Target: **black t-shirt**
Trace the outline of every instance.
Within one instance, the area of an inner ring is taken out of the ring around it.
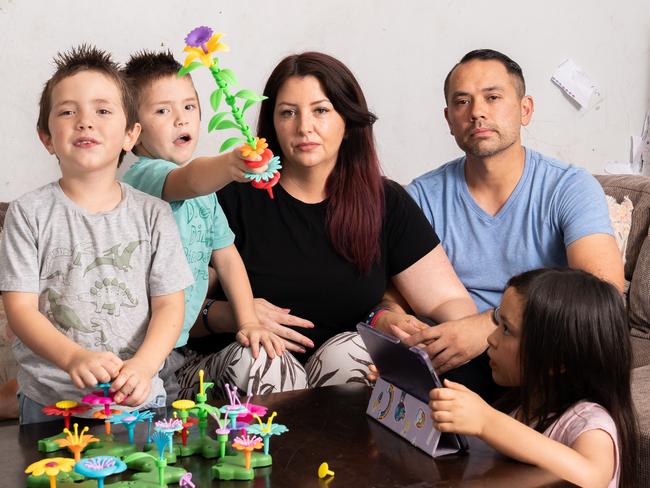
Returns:
[[[312,321],[316,326],[312,329],[295,328],[315,343],[314,351],[326,340],[340,332],[352,330],[381,299],[391,277],[406,269],[427,254],[439,243],[439,239],[420,209],[399,184],[385,179],[385,214],[381,237],[381,256],[367,275],[360,275],[355,266],[336,253],[328,238],[325,225],[326,203],[306,204],[292,197],[279,184],[274,187],[274,199],[269,198],[267,192],[258,190],[247,184],[231,183],[216,194],[236,237],[235,244],[246,266],[254,297],[263,298],[277,306],[290,309],[292,314]],[[202,352],[215,352],[235,340],[232,334],[222,334],[206,340],[193,340],[190,346]],[[215,299],[226,300],[223,290],[219,287]]]

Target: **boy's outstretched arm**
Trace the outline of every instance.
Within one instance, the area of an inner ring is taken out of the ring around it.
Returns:
[[[592,487],[607,487],[615,472],[615,445],[609,434],[602,430],[589,430],[579,435],[571,447],[549,438],[506,414],[498,411],[491,407],[476,394],[460,384],[445,379],[445,387],[432,390],[430,394],[430,405],[434,422],[441,432],[452,432],[477,436],[503,454],[523,462],[536,465],[554,474],[579,486]]]
[[[234,244],[212,251],[212,261],[224,291],[232,308],[237,326],[237,339],[243,346],[250,347],[254,359],[258,356],[260,342],[266,351],[269,357],[273,358],[277,355],[283,355],[285,347],[283,341],[275,334],[267,329],[262,327],[256,314],[251,287],[243,261]]]
[[[267,170],[267,165],[254,169],[248,168],[239,148],[215,157],[199,157],[184,165],[173,170],[168,174],[163,187],[162,198],[169,202],[183,200],[209,194],[217,191],[233,181],[242,182],[250,182],[243,176],[245,172],[261,173]]]
[[[34,293],[4,291],[2,295],[9,324],[12,330],[19,339],[36,354],[46,359],[69,374],[75,386],[81,389],[85,387],[94,387],[97,383],[109,381],[117,375],[123,364],[122,360],[111,352],[90,351],[82,347],[57,330],[54,326],[38,309],[38,295]]]
[[[123,403],[129,406],[137,406],[146,401],[151,389],[151,380],[172,350],[180,334],[184,319],[184,290],[165,295],[151,297],[151,317],[144,340],[136,353],[131,359],[125,360],[123,365],[112,385],[111,390],[116,392],[114,398],[117,403]]]

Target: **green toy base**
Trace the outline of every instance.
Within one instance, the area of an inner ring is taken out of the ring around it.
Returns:
[[[166,466],[163,480],[165,484],[178,483],[183,475],[187,473],[185,469],[178,467],[170,466]],[[152,483],[159,487],[159,478],[157,469],[152,470],[153,471],[135,473],[131,478],[134,481]],[[105,488],[110,488],[114,485],[110,485]],[[139,488],[140,485],[132,485]],[[150,486],[148,484],[141,486]]]
[[[206,459],[212,459],[220,456],[220,446],[218,441],[207,437],[203,438],[199,438],[188,440],[185,447],[181,444],[174,444],[174,450],[178,456],[183,457],[194,456],[192,455],[199,454]]]
[[[245,469],[245,467],[224,463],[213,466],[212,469],[213,478],[221,480],[250,480],[254,479],[255,475],[254,469]]]
[[[229,464],[244,467],[246,463],[244,453],[237,451],[218,460],[217,462],[217,466],[224,464]],[[250,464],[251,468],[258,468],[270,466],[272,465],[272,456],[257,452],[252,452]]]
[[[38,446],[37,448],[39,452],[49,453],[58,451],[62,449],[59,444],[54,441],[57,439],[62,439],[66,438],[66,434],[62,432],[57,435],[42,439],[38,441]]]
[[[122,458],[137,451],[137,447],[128,443],[111,441],[100,442],[92,444],[83,453],[83,457],[106,456],[112,456]]]

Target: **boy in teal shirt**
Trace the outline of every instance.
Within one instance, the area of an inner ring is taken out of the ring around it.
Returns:
[[[200,121],[200,109],[197,95],[190,75],[177,76],[180,65],[169,52],[155,53],[143,51],[132,56],[126,65],[125,72],[136,100],[139,121],[143,129],[133,151],[140,158],[123,176],[124,181],[141,190],[169,202],[178,226],[187,259],[195,279],[194,285],[185,289],[185,322],[176,348],[186,345],[190,330],[200,313],[209,331],[210,327],[205,319],[210,301],[203,307],[209,283],[208,266],[211,261],[232,305],[238,327],[237,338],[242,345],[251,347],[253,356],[257,358],[260,342],[271,358],[284,352],[284,344],[275,334],[262,328],[255,313],[251,288],[243,262],[234,244],[234,237],[214,192],[234,180],[244,182],[243,173],[250,171],[237,150],[215,157],[202,157],[190,161],[198,140]]]

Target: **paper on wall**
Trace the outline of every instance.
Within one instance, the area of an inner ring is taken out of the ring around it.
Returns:
[[[582,68],[581,68],[571,59],[569,58],[562,62],[552,76],[550,80],[563,90],[567,95],[578,103],[583,108],[588,106],[591,99],[595,94],[599,95],[598,89],[595,83],[589,77]]]

